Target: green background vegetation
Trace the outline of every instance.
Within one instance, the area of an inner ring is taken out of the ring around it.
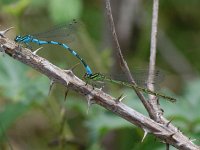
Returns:
[[[112,113],[96,105],[90,107],[88,114],[87,111],[87,104],[83,97],[72,91],[69,91],[66,102],[64,99],[64,94],[66,89],[60,85],[55,85],[49,97],[48,92],[50,82],[48,78],[23,64],[7,56],[3,57],[1,54],[0,61],[0,149],[10,149],[10,144],[14,150],[18,149],[23,150],[33,150],[37,149],[44,150],[53,149],[60,150],[65,149],[76,150],[80,149],[95,150],[147,150],[152,149],[159,150],[164,149],[165,145],[152,135],[147,136],[142,144],[141,141],[143,135],[143,131]],[[77,39],[69,45],[78,52],[86,61],[90,65],[94,72],[101,72],[111,74],[117,74],[119,69],[117,64],[118,60],[115,54],[115,48],[112,44],[111,34],[109,29],[107,29],[108,23],[105,13],[105,6],[104,1],[97,0],[0,0],[0,28],[4,29],[12,26],[16,28],[8,33],[8,37],[13,39],[16,35],[20,34],[24,35],[44,31],[56,24],[69,21],[75,18],[79,20],[84,24],[78,34]],[[161,86],[161,91],[178,99],[178,103],[172,104],[161,99],[161,107],[165,110],[164,114],[169,119],[189,137],[193,139],[197,139],[196,143],[200,145],[200,91],[200,81],[198,75],[200,68],[199,58],[200,56],[200,11],[199,9],[200,1],[196,0],[189,1],[183,0],[170,0],[166,1],[160,1],[159,23],[159,27],[175,46],[179,56],[184,57],[187,62],[191,66],[190,71],[184,69],[180,74],[168,61],[174,61],[174,65],[180,64],[180,68],[186,65],[178,59],[172,60],[170,57],[164,58],[158,47],[157,63],[157,67],[165,71],[165,79]],[[145,16],[146,18],[138,25],[133,24],[129,40],[129,44],[120,40],[125,58],[129,65],[131,70],[148,66],[149,56],[152,2],[143,0],[141,4],[142,10],[138,15],[136,20]],[[44,46],[38,55],[47,59],[54,64],[64,69],[69,68],[79,62],[65,50],[54,46]],[[124,87],[109,84],[105,89],[106,91],[117,98],[121,92],[126,96],[124,103],[142,113],[148,115],[132,90]],[[80,64],[73,72],[82,79],[84,73],[84,69]],[[113,7],[114,17],[116,23],[120,12],[117,7]],[[120,1],[114,1],[110,4],[120,6]],[[181,78],[185,74],[189,78]],[[32,48],[38,48],[36,45]],[[166,42],[163,46],[167,46]]]

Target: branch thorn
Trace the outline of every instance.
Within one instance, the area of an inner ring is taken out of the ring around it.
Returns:
[[[197,140],[198,139],[191,139],[190,142],[193,142]]]
[[[5,34],[10,30],[14,28],[15,27],[11,27],[3,31],[0,31],[0,36],[5,38]]]
[[[50,83],[48,95],[49,96],[53,86],[55,82],[54,80],[51,80]]]
[[[40,47],[34,51],[33,52],[34,55],[36,55],[38,51],[42,49],[44,47]]]
[[[87,95],[87,114],[89,114],[89,110],[91,105],[94,104],[93,100],[91,99],[93,99],[91,95]]]
[[[66,101],[66,98],[68,94],[69,90],[68,87],[66,91],[65,90],[64,101]]]
[[[170,123],[172,122],[173,118],[166,124],[166,127],[169,127]]]
[[[149,132],[149,130],[145,128],[143,128],[144,132],[144,134],[141,142],[143,142],[145,138]]]
[[[4,53],[3,54],[3,58],[5,55],[5,51],[2,44],[1,46],[0,44],[0,52]]]
[[[171,138],[177,133],[173,133],[169,135]]]
[[[127,96],[122,96],[124,95],[122,93],[116,100],[116,102],[120,102]]]

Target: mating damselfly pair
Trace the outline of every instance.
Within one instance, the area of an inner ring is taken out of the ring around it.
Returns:
[[[75,20],[73,20],[72,23],[68,24],[65,24],[57,26],[56,27],[44,32],[30,35],[22,36],[18,35],[17,37],[16,35],[15,41],[19,43],[24,43],[27,47],[31,47],[29,45],[30,43],[34,43],[40,45],[48,44],[57,45],[62,47],[67,50],[74,56],[79,59],[79,60],[83,65],[86,71],[85,79],[88,80],[98,81],[102,81],[105,82],[105,81],[123,85],[125,86],[134,88],[140,91],[166,99],[173,102],[177,100],[176,99],[165,95],[163,94],[152,91],[150,89],[139,86],[135,84],[130,83],[112,79],[100,73],[97,73],[93,74],[91,69],[83,59],[83,58],[80,57],[79,54],[68,46],[68,41],[71,41],[71,35],[75,32],[76,32],[80,25],[80,23]],[[64,39],[65,41],[65,43],[59,42],[60,39]]]

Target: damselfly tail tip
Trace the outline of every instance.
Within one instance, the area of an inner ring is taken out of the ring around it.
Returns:
[[[178,100],[174,98],[172,100],[173,104],[174,103]]]
[[[174,103],[178,100],[176,98],[168,97],[170,98],[166,98],[173,103]]]

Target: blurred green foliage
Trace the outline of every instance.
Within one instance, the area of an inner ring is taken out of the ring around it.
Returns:
[[[153,149],[158,150],[165,149],[166,146],[149,134],[142,144],[143,131],[112,113],[96,105],[92,105],[89,109],[89,113],[87,115],[87,103],[76,92],[69,91],[66,102],[63,100],[66,89],[57,83],[48,97],[49,80],[41,74],[11,58],[0,56],[0,149],[9,149],[9,144],[15,149],[40,149],[44,150],[53,149],[65,149],[76,150],[80,149],[97,150],[109,149],[122,150],[137,150]],[[114,64],[114,58],[110,45],[104,45],[105,39],[104,30],[106,22],[104,15],[105,14],[102,1],[96,0],[42,0],[2,0],[0,3],[0,23],[4,26],[14,26],[16,32],[10,33],[9,38],[19,33],[23,33],[27,34],[35,32],[45,30],[55,24],[62,22],[67,22],[75,18],[82,20],[85,24],[78,35],[77,41],[71,44],[74,49],[82,56],[95,72],[108,72]],[[160,1],[159,25],[164,30],[181,52],[196,69],[200,68],[199,61],[199,36],[200,31],[199,10],[198,6],[200,2],[196,0],[190,2],[186,1],[171,1]],[[174,84],[176,88],[177,96],[167,89],[161,89],[162,93],[176,97],[178,101],[175,105],[161,99],[161,105],[165,112],[165,116],[170,119],[173,119],[173,123],[177,126],[187,135],[197,139],[200,137],[200,121],[199,117],[200,95],[199,91],[200,85],[199,79],[181,84],[176,81],[181,77],[174,75],[170,78],[166,77],[167,82]],[[148,15],[144,25],[140,30],[140,34],[137,38],[136,50],[133,51],[131,45],[125,56],[131,69],[139,65],[144,65],[148,63],[149,59],[149,50],[151,15],[151,11],[152,3],[143,0],[143,5]],[[38,54],[62,68],[69,68],[78,62],[74,57],[61,48],[46,46]],[[122,93],[127,96],[123,102],[129,106],[146,115],[148,115],[132,90],[124,87],[111,85],[107,87],[109,93],[117,97]],[[158,55],[158,66],[168,70],[172,70],[159,54]],[[84,68],[80,66],[75,70],[75,74],[81,78],[84,73]],[[199,140],[195,142],[200,144]]]

